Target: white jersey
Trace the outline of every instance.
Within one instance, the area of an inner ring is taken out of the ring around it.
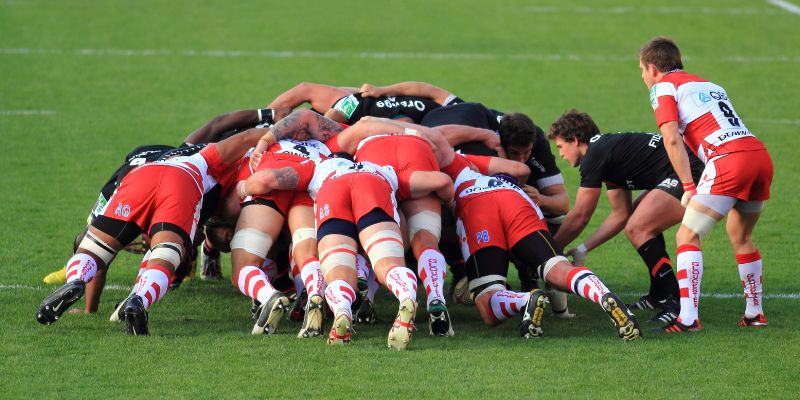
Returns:
[[[279,141],[274,145],[270,147],[270,151],[277,154],[288,154],[310,159],[315,160],[319,160],[325,157],[329,157],[331,153],[330,149],[321,142],[317,140],[300,141],[291,139],[284,139]]]
[[[355,162],[342,158],[329,158],[319,161],[314,161],[315,165],[313,176],[309,182],[308,187],[308,191],[312,199],[316,199],[316,195],[324,183],[342,176],[353,173],[370,173],[378,176],[385,180],[391,187],[393,192],[397,191],[398,183],[398,179],[394,169],[390,166],[381,166],[368,162]]]

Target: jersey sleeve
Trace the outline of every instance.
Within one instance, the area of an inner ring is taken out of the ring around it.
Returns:
[[[530,158],[527,164],[531,171],[527,184],[537,187],[540,190],[550,186],[564,183],[563,177],[560,170],[557,165],[555,157],[551,151],[549,143],[543,134],[537,134],[535,140]]]
[[[677,92],[673,83],[669,82],[660,82],[653,86],[650,93],[650,102],[655,114],[657,125],[660,126],[665,123],[679,120],[677,101]]]
[[[445,173],[453,179],[454,181],[463,170],[470,167],[470,162],[468,161],[466,156],[460,154],[456,154],[454,160],[450,164],[440,170]]]
[[[330,153],[336,153],[343,152],[343,150],[340,146],[337,139],[338,135],[335,136],[329,139],[324,143],[327,148],[332,152]]]
[[[299,191],[303,191],[307,190],[310,183],[313,178],[316,165],[313,160],[308,160],[300,163],[289,168],[294,169],[298,174],[299,178],[297,186],[294,190]]]
[[[464,157],[477,168],[479,172],[485,175],[489,175],[489,165],[491,161],[492,157],[490,156],[472,155],[467,154]]]
[[[217,148],[217,144],[210,144],[202,149],[199,154],[205,159],[208,165],[208,174],[218,180],[221,178],[228,166],[222,160]]]
[[[599,151],[591,151],[591,146],[589,151],[588,151],[581,161],[580,168],[580,176],[581,178],[580,187],[591,188],[601,188],[604,176],[607,152]]]

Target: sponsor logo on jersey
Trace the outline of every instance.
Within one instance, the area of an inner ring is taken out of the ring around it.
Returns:
[[[648,144],[648,146],[653,148],[657,148],[658,143],[661,141],[662,137],[661,135],[655,134],[654,134]]]
[[[706,103],[712,100],[712,98],[708,94],[701,92],[698,95],[699,99],[702,103]]]
[[[348,119],[352,116],[356,109],[359,104],[359,101],[352,94],[338,101],[334,107],[334,109],[343,113]]]
[[[666,178],[657,186],[659,187],[670,188],[674,188],[678,186],[678,180],[676,179]]]
[[[719,135],[717,135],[717,140],[718,142],[722,142],[728,139],[733,138],[745,136],[752,136],[752,134],[748,131],[730,131]]]
[[[603,135],[597,134],[599,135],[594,135],[594,136],[590,138],[589,142],[592,143],[594,143],[599,140],[602,136]]]
[[[378,101],[374,104],[380,108],[401,108],[399,107],[408,108],[415,108],[420,111],[424,111],[426,107],[422,101],[418,100],[407,100],[397,101],[395,97],[388,97],[386,100]]]

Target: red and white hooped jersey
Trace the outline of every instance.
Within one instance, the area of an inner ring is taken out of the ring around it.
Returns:
[[[312,160],[301,163],[295,168],[299,175],[298,189],[306,188],[313,199],[316,199],[316,194],[322,186],[324,182],[352,173],[368,173],[376,175],[382,178],[391,186],[393,193],[397,190],[398,184],[398,178],[393,168],[389,166],[381,166],[368,162],[360,162],[356,163],[344,158],[330,158],[322,160]]]
[[[747,128],[734,109],[730,99],[725,90],[720,86],[683,71],[675,71],[667,74],[650,89],[650,101],[659,127],[666,122],[677,121],[685,142],[704,162],[712,156],[739,151],[757,150],[764,149],[763,145]]]
[[[289,155],[298,157],[298,161],[304,161],[307,159],[311,159],[318,160],[326,157],[330,157],[331,151],[325,144],[317,140],[300,141],[292,139],[283,139],[272,145],[267,151],[277,154]]]
[[[156,166],[165,166],[177,168],[185,172],[193,178],[200,193],[204,195],[209,191],[218,183],[226,182],[231,186],[236,170],[237,163],[228,164],[224,164],[221,159],[215,144],[210,144],[199,152],[193,155],[176,157],[166,160],[143,164],[135,169],[146,168]]]

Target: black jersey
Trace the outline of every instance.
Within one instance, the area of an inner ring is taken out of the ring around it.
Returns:
[[[679,182],[666,152],[661,135],[651,133],[630,132],[622,133],[597,135],[591,138],[586,153],[580,163],[581,187],[594,188],[600,188],[604,182],[609,189],[648,190],[659,187],[666,179],[675,180],[674,186],[678,186]],[[690,153],[690,162],[695,182],[701,174],[704,167],[702,162]]]
[[[351,125],[366,116],[379,117],[393,119],[404,117],[410,118],[414,123],[418,123],[431,111],[442,106],[429,98],[412,96],[396,96],[364,97],[359,93],[355,93],[337,100],[331,108],[342,113],[346,118],[346,123]]]

